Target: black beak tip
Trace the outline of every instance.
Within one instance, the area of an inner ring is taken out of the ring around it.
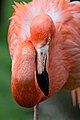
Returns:
[[[45,96],[48,96],[49,94],[49,90],[47,89],[48,90],[44,90],[43,92]]]
[[[49,92],[49,80],[47,71],[46,70],[41,73],[43,74],[38,74],[36,71],[37,81],[39,86],[41,90],[44,94],[46,96],[48,96]]]

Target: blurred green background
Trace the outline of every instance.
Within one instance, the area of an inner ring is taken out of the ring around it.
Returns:
[[[13,11],[12,4],[13,4],[14,0],[2,0],[0,6],[0,120],[33,120],[33,108],[29,109],[21,107],[15,102],[11,94],[11,61],[8,48],[7,39],[7,33],[9,24],[9,20],[8,20],[14,10]],[[78,105],[74,108],[72,105],[71,97],[71,93],[68,91],[60,91],[60,92],[53,96],[53,97],[42,103],[40,103],[39,120],[80,120],[80,109],[79,109]],[[20,2],[22,1],[20,0],[15,0],[15,1]],[[23,0],[27,2],[31,0]]]

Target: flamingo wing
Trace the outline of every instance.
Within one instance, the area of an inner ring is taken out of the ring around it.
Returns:
[[[68,23],[71,27],[72,30],[71,30],[73,33],[71,35],[72,38],[69,39],[65,42],[67,43],[65,48],[66,52],[66,55],[68,52],[68,61],[70,69],[69,70],[69,77],[66,84],[65,83],[64,88],[68,89],[72,89],[71,93],[72,95],[72,97],[73,105],[76,106],[76,96],[77,98],[79,107],[80,105],[80,88],[78,88],[80,85],[80,2],[76,1],[75,2],[71,2],[70,4],[73,12],[72,13],[73,18],[72,21],[71,21]],[[74,89],[76,90],[73,90]]]

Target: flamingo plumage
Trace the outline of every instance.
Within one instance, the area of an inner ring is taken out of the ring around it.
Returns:
[[[10,19],[10,24],[8,34],[8,43],[11,57],[12,61],[12,80],[11,84],[12,88],[12,93],[14,97],[18,104],[24,107],[32,107],[39,103],[40,102],[45,100],[52,96],[57,92],[62,89],[72,90],[76,89],[78,94],[78,102],[80,106],[80,89],[77,87],[80,87],[80,2],[71,2],[68,0],[32,0],[32,2],[26,3],[25,2],[19,3],[15,2],[15,6],[14,4],[13,7],[15,11]],[[75,105],[75,91],[72,91],[73,104]]]

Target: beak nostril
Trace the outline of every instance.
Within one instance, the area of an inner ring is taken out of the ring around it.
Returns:
[[[41,55],[43,55],[43,52],[41,52]]]

